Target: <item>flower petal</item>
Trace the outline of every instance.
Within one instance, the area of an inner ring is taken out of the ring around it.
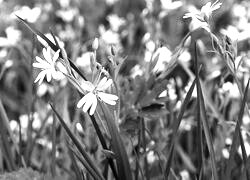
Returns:
[[[48,61],[51,65],[53,63],[52,60],[50,52],[51,54],[50,50],[51,51],[50,47],[49,46],[46,50],[44,47],[43,52],[43,54],[46,61]]]
[[[84,110],[85,114],[92,105],[96,98],[96,97],[93,93],[89,93],[85,96],[87,96],[86,99],[87,97],[86,102],[83,107],[83,112]]]
[[[106,76],[102,78],[99,82],[97,86],[97,89],[101,89],[102,85],[103,87],[104,85],[107,81],[107,77]]]
[[[80,108],[86,103],[87,97],[88,94],[86,95],[80,99],[77,105],[77,108]]]
[[[96,96],[93,100],[91,108],[89,114],[92,116],[94,113],[96,109],[97,105],[97,99]]]
[[[52,74],[51,70],[47,70],[46,76],[47,80],[47,82],[50,82],[52,78]]]
[[[41,71],[38,75],[34,82],[34,83],[38,82],[39,79],[39,86],[41,84],[46,74],[46,71]]]
[[[118,96],[115,95],[102,92],[98,92],[98,97],[100,97],[100,99],[106,103],[111,105],[115,105],[116,104],[116,100],[118,100]]]

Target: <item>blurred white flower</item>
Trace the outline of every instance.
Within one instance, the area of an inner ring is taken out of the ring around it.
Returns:
[[[122,18],[121,18],[117,15],[115,14],[111,14],[113,15],[109,15],[107,18],[110,23],[111,29],[116,32],[119,30],[120,26],[123,26],[121,25],[125,24],[125,20]]]
[[[240,97],[240,93],[238,87],[236,83],[227,82],[223,84],[220,91],[223,93],[228,93],[229,96],[233,98],[238,98]]]
[[[35,7],[31,9],[30,7],[26,6],[22,6],[21,8],[16,11],[12,13],[12,17],[15,18],[17,17],[14,15],[17,15],[22,18],[26,20],[31,23],[35,23],[41,14],[41,8],[39,7]]]
[[[55,63],[59,57],[59,53],[61,51],[59,50],[52,56],[52,51],[50,47],[46,48],[48,49],[44,48],[43,51],[43,55],[45,59],[46,60],[39,58],[41,57],[36,56],[36,58],[37,62],[33,63],[33,67],[38,68],[42,70],[38,75],[34,82],[36,82],[35,83],[39,81],[39,85],[41,84],[45,76],[46,76],[48,82],[50,82],[52,78],[53,76],[53,78],[57,76],[57,73],[60,72],[56,70]]]
[[[69,23],[73,21],[74,17],[76,17],[77,13],[78,15],[78,10],[73,8],[66,8],[68,9],[58,10],[56,13],[56,15],[62,18],[64,21]]]
[[[112,79],[107,79],[107,77],[103,77],[98,83],[97,85],[90,83],[92,82],[86,81],[82,82],[82,86],[81,84],[82,89],[88,92],[83,98],[81,98],[77,105],[78,109],[79,108],[83,107],[83,110],[85,113],[90,109],[89,115],[93,115],[97,106],[97,98],[102,101],[106,103],[111,105],[115,105],[118,98],[116,95],[106,93],[102,92],[105,91],[112,83],[113,82]]]
[[[163,47],[158,48],[154,54],[152,58],[153,59],[155,59],[158,55],[158,59],[156,64],[153,70],[154,72],[158,71],[162,71],[164,70],[166,65],[170,62],[172,54],[172,53],[167,47],[163,46]]]
[[[161,0],[162,8],[166,10],[173,10],[177,9],[183,5],[183,2],[181,1],[165,0]]]
[[[106,30],[103,26],[100,26],[99,29],[100,35],[100,39],[102,39],[106,44],[111,45],[117,45],[121,42],[120,41],[118,33],[115,32],[109,29],[110,30]]]
[[[7,37],[0,37],[0,47],[12,46],[17,44],[17,43],[21,38],[21,31],[17,29],[13,28],[15,27],[9,26],[11,27],[7,27],[5,31]]]

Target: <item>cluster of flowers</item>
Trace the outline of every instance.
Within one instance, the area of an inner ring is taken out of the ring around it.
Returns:
[[[110,105],[115,105],[117,100],[118,100],[118,96],[111,94],[105,92],[113,83],[112,79],[108,79],[105,75],[104,71],[102,69],[101,71],[93,83],[89,81],[82,81],[80,82],[76,80],[74,76],[58,68],[58,63],[63,62],[59,55],[61,50],[60,49],[55,52],[48,46],[43,49],[43,53],[44,59],[40,58],[41,57],[36,56],[36,62],[33,63],[33,67],[37,68],[41,70],[34,82],[38,82],[39,86],[43,81],[45,77],[49,83],[52,79],[56,79],[59,73],[70,79],[70,82],[74,81],[78,85],[78,89],[85,94],[79,101],[77,105],[78,108],[82,108],[85,113],[89,111],[89,115],[93,115],[96,109],[99,100],[104,102]],[[93,43],[93,49],[97,50],[98,46],[98,39],[96,38]],[[101,75],[104,74],[104,77]]]

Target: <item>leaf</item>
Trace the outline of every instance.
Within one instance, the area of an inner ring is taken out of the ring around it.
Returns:
[[[167,163],[165,169],[165,176],[168,177],[170,170],[173,156],[174,146],[177,136],[177,132],[183,116],[184,114],[185,108],[186,110],[187,104],[188,104],[194,89],[195,83],[196,80],[194,80],[191,85],[185,98],[181,106],[180,111],[177,118],[174,122],[172,130],[173,130],[172,137],[172,139],[170,141],[170,149],[167,158]]]
[[[214,180],[218,180],[218,176],[217,172],[216,167],[215,155],[212,142],[211,134],[209,130],[208,120],[207,119],[205,105],[204,99],[200,83],[198,70],[197,47],[195,42],[195,56],[196,72],[196,76],[197,94],[197,98],[199,102],[200,106],[200,113],[203,127],[206,140],[208,148],[210,155],[211,160],[212,172]]]
[[[233,136],[232,145],[231,144],[230,155],[227,164],[226,168],[225,177],[226,179],[230,179],[231,170],[232,170],[235,153],[237,152],[237,148],[239,145],[239,136],[240,128],[242,123],[242,119],[244,114],[244,110],[247,102],[248,93],[249,83],[249,79],[247,85],[248,86],[246,86],[242,102],[241,103],[240,111],[238,116],[238,120],[236,126]]]
[[[140,116],[149,117],[153,118],[156,117],[160,117],[169,113],[170,112],[165,109],[163,104],[153,103],[155,104],[148,105],[150,106],[142,107],[140,112],[139,113]]]
[[[132,180],[132,175],[129,163],[127,154],[125,149],[126,149],[124,145],[121,137],[116,126],[115,120],[113,116],[110,111],[106,105],[107,104],[100,103],[102,111],[103,111],[104,115],[107,125],[109,131],[111,136],[111,147],[115,154],[116,161],[118,172],[118,176],[119,180]]]
[[[70,138],[73,142],[76,147],[83,157],[86,162],[86,164],[85,164],[87,168],[91,168],[95,174],[94,176],[98,176],[100,179],[104,180],[103,176],[102,175],[99,171],[98,167],[95,165],[97,164],[93,162],[95,161],[92,161],[88,154],[87,154],[82,146],[78,140],[71,131],[62,118],[54,108],[51,104],[50,105],[52,109],[56,115],[61,124]]]
[[[204,160],[203,153],[203,138],[202,129],[201,118],[200,105],[200,101],[201,100],[197,99],[197,132],[197,137],[198,145],[197,149],[198,157],[197,170],[198,174],[197,179],[200,178],[198,179],[202,178],[203,174],[203,164]],[[198,60],[196,55],[195,58],[195,74],[197,79],[199,79],[199,73]],[[197,50],[196,48],[197,46],[195,42],[195,54],[197,54]],[[196,85],[197,91],[197,92],[199,91],[199,87],[197,86]]]

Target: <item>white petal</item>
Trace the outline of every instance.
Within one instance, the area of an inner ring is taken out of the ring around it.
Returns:
[[[47,78],[47,82],[50,82],[52,78],[52,74],[51,70],[47,70],[46,76]]]
[[[104,87],[104,85],[107,81],[107,77],[103,77],[99,82],[97,86],[97,89],[100,89],[103,85]]]
[[[85,98],[87,98],[86,101],[86,102],[83,107],[83,112],[84,110],[85,114],[92,105],[96,98],[96,97],[93,93],[89,93],[85,96],[89,96]]]
[[[51,64],[52,64],[52,60],[50,52],[50,48],[49,46],[46,50],[44,47],[43,52],[44,58]]]
[[[54,55],[53,58],[53,59],[54,64],[59,57],[60,50],[57,50]]]
[[[36,60],[41,63],[45,62],[44,61],[43,59],[38,56],[36,56]]]
[[[109,87],[110,87],[113,82],[113,81],[114,80],[110,79],[103,85],[105,86],[102,86],[101,90],[103,91],[107,89]]]
[[[86,95],[82,98],[81,98],[77,105],[77,108],[81,108],[86,102],[86,98],[87,100]]]
[[[34,82],[36,83],[39,79],[38,85],[39,83],[39,86],[42,82],[46,74],[46,71],[41,71],[38,75]]]
[[[98,92],[98,96],[99,96],[101,100],[108,104],[113,105],[117,104],[116,103],[116,100],[118,100],[118,97],[116,95],[104,93],[102,92]]]
[[[94,113],[96,109],[97,105],[97,99],[96,96],[93,100],[91,108],[89,114],[92,116]]]
[[[33,67],[43,69],[47,69],[51,67],[51,65],[43,63],[33,63]]]

